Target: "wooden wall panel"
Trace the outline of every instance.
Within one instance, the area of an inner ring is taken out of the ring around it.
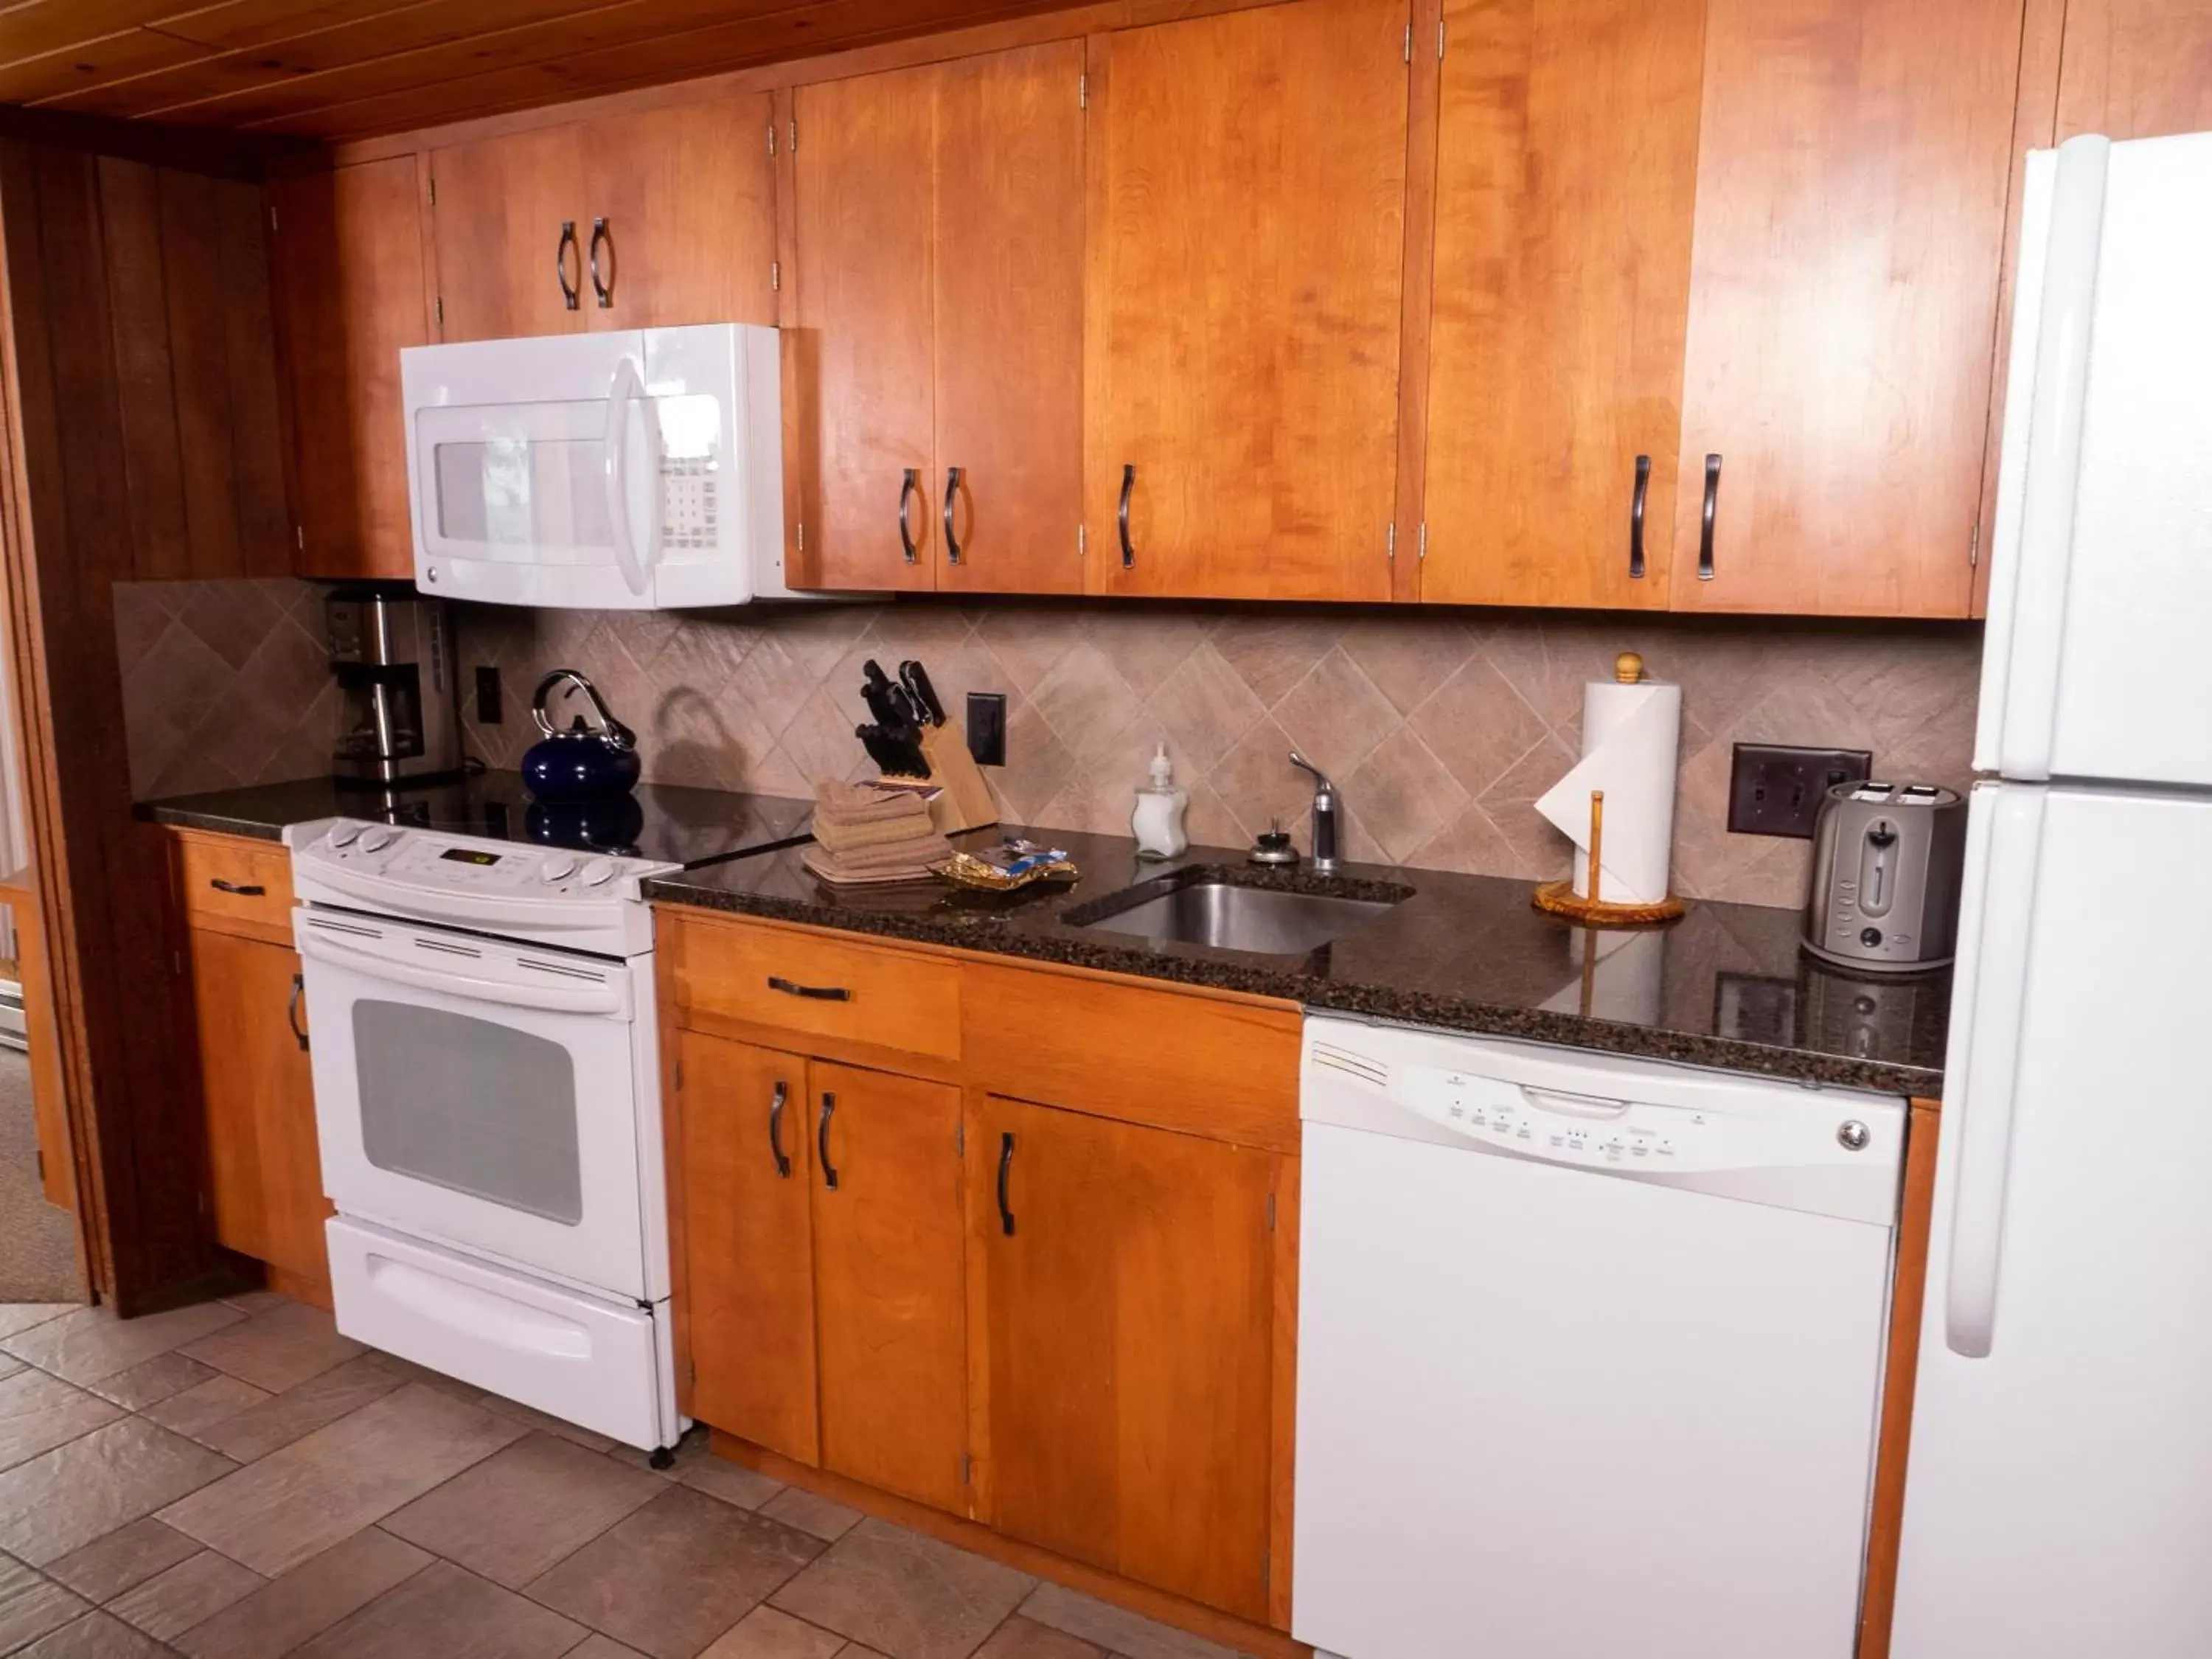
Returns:
[[[2057,94],[2057,139],[2094,131],[2120,140],[2198,131],[2212,127],[2212,3],[2206,0],[2071,0],[2065,7],[2063,59]]]
[[[240,566],[238,505],[231,461],[231,422],[222,286],[222,257],[214,222],[213,181],[204,175],[165,170],[159,176],[161,234],[166,253],[165,286],[177,396],[175,401],[185,488],[185,506],[192,567],[196,574],[235,573]]]
[[[155,167],[119,158],[102,157],[98,167],[124,440],[125,485],[132,507],[133,574],[142,580],[182,578],[191,574],[191,549],[185,516],[183,467],[176,414],[161,232],[158,174]]]

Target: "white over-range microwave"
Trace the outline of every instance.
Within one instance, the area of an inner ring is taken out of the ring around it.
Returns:
[[[727,324],[440,344],[404,349],[401,359],[416,586],[425,592],[472,601],[548,607],[652,609],[724,605],[795,595],[784,580],[779,337],[773,327]]]

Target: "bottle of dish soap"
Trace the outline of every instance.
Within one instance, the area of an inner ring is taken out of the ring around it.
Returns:
[[[1180,855],[1188,846],[1183,822],[1188,803],[1187,791],[1172,784],[1172,765],[1162,739],[1149,766],[1151,785],[1139,788],[1131,822],[1139,858],[1167,860]]]

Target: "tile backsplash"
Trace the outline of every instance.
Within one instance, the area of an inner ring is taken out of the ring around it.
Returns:
[[[131,787],[136,799],[325,775],[340,731],[341,702],[328,669],[323,636],[323,588],[303,580],[281,580],[116,582],[113,592],[114,622],[122,678]]]
[[[533,611],[466,606],[459,624],[465,720],[474,754],[511,766],[537,734],[527,706],[536,679],[554,665],[583,670],[640,735],[647,779],[800,795],[817,776],[872,775],[852,727],[869,717],[858,695],[862,661],[920,658],[956,718],[971,690],[1008,696],[1008,765],[987,771],[1010,822],[1121,833],[1155,742],[1164,737],[1189,799],[1193,841],[1240,846],[1278,819],[1304,842],[1310,785],[1284,758],[1297,745],[1342,787],[1352,857],[1539,880],[1565,873],[1570,847],[1531,805],[1577,757],[1583,682],[1608,676],[1619,650],[1641,651],[1652,677],[1685,686],[1673,883],[1684,896],[1792,906],[1802,902],[1809,843],[1728,834],[1724,817],[1731,744],[1753,740],[1869,748],[1881,775],[1960,786],[1968,775],[1980,642],[1978,625],[1786,623],[1770,620],[1536,616],[1511,612],[921,601],[680,613]],[[285,702],[262,708],[252,745],[225,740],[228,767],[285,750]],[[472,667],[481,663],[501,669],[507,717],[495,726],[475,720]],[[167,710],[155,748],[171,771],[185,764]],[[133,713],[134,786],[142,748]],[[231,673],[256,674],[252,652]]]

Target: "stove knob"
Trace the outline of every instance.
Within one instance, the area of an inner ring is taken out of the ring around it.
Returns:
[[[372,854],[381,850],[398,840],[400,832],[394,828],[377,827],[365,830],[361,836],[358,843],[361,851]]]
[[[360,836],[364,826],[356,823],[341,821],[331,828],[325,837],[326,845],[335,849],[341,849],[352,846]]]
[[[567,879],[576,870],[576,860],[572,856],[563,854],[557,854],[547,859],[541,871],[541,879],[550,884]]]
[[[592,887],[602,886],[612,879],[617,872],[617,867],[612,860],[604,858],[594,858],[586,862],[581,870],[581,878],[586,885]]]

